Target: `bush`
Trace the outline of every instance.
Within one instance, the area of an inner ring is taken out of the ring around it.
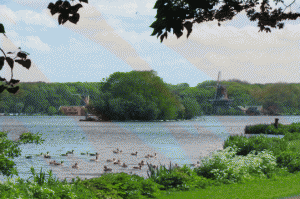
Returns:
[[[269,124],[259,124],[257,125],[247,125],[245,128],[245,133],[248,134],[264,134],[266,131],[269,125],[270,126]]]
[[[299,153],[300,152],[296,153],[292,151],[288,150],[289,151],[284,151],[278,156],[276,161],[278,165],[278,167],[286,167],[289,172],[291,173],[295,173],[296,171],[300,171],[300,162]]]
[[[246,156],[241,156],[235,155],[239,148],[233,147],[229,147],[221,151],[215,152],[211,158],[207,157],[202,161],[203,166],[195,169],[198,175],[217,180],[221,182],[230,184],[236,182],[243,182],[251,180],[264,178],[271,177],[271,174],[277,170],[276,163],[276,159],[271,152],[266,150],[262,152],[258,152],[257,155],[254,155],[255,150]]]
[[[57,109],[56,111],[55,107],[51,106],[48,108],[48,113],[49,115],[53,115],[57,113]]]
[[[256,136],[255,136],[248,138],[244,136],[235,135],[233,136],[229,136],[225,141],[223,147],[224,148],[237,146],[236,147],[240,149],[238,150],[237,155],[241,155],[244,156],[248,155],[251,151],[255,150],[257,155],[258,152],[262,152],[264,150],[268,150],[273,152],[273,153],[276,157],[283,151],[287,150],[288,146],[287,141],[283,139],[277,138],[269,138],[262,136],[264,135]]]
[[[105,174],[100,177],[102,178],[94,178],[86,180],[80,182],[80,186],[81,185],[90,189],[96,194],[104,197],[108,197],[117,198],[121,197],[125,199],[128,198],[145,198],[144,195],[146,195],[149,197],[153,197],[159,195],[160,191],[157,184],[150,180],[149,179],[145,180],[144,178],[137,175],[131,175],[124,173],[119,173],[117,174]],[[144,190],[142,189],[148,187]]]

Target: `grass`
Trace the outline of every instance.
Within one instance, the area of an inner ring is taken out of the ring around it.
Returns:
[[[260,136],[248,138],[242,136],[232,135],[225,141],[223,147],[225,149],[215,153],[211,156],[202,161],[201,167],[197,168],[192,168],[186,165],[180,168],[175,168],[170,164],[168,169],[165,165],[160,165],[159,169],[153,169],[151,165],[147,165],[149,172],[149,178],[145,179],[137,175],[132,175],[124,173],[108,173],[96,178],[81,180],[77,177],[76,182],[74,178],[71,183],[54,179],[51,170],[48,175],[41,171],[37,175],[32,167],[32,180],[17,179],[16,185],[9,180],[0,185],[0,198],[92,198],[186,198],[228,198],[232,199],[237,198],[272,198],[276,199],[300,195],[300,151],[300,133],[287,134],[283,139],[275,138],[269,138]]]

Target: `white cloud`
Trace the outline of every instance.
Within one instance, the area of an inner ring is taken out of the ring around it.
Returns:
[[[41,25],[47,27],[57,27],[57,23],[54,22],[45,12],[41,13],[39,13],[29,10],[19,10],[21,11],[17,11],[16,13],[19,20],[23,20],[26,24]]]
[[[14,31],[10,30],[6,34],[8,38],[2,36],[2,39],[3,43],[8,43],[4,46],[6,46],[6,51],[13,51],[18,50],[13,46],[17,46],[25,49],[31,48],[38,51],[50,51],[50,47],[46,43],[42,42],[40,38],[37,36],[29,36],[23,37],[19,35]],[[13,42],[10,41],[12,40]]]
[[[4,5],[0,5],[0,19],[3,18],[7,20],[16,25],[17,16],[14,13],[10,8],[8,8]]]

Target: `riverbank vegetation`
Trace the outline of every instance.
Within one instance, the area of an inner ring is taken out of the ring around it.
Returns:
[[[34,83],[19,83],[20,91],[17,95],[11,95],[7,92],[3,92],[0,97],[0,112],[13,113],[26,113],[26,115],[33,115],[38,113],[42,115],[63,115],[59,110],[59,106],[84,106],[85,104],[79,95],[88,94],[90,99],[90,105],[98,111],[107,116],[111,120],[157,120],[190,119],[198,116],[207,115],[212,115],[212,106],[208,100],[214,98],[216,90],[217,81],[205,81],[194,87],[190,87],[187,83],[183,83],[175,85],[164,83],[160,77],[158,77],[155,71],[133,71],[129,72],[116,72],[100,82],[52,83],[46,83],[42,82]],[[220,81],[226,87],[229,99],[234,99],[230,110],[221,110],[219,114],[224,115],[246,115],[237,106],[263,106],[264,110],[269,108],[276,112],[285,115],[299,115],[300,105],[297,100],[300,96],[300,84],[294,84],[279,83],[273,84],[251,84],[237,80]],[[89,109],[89,113],[93,112]]]
[[[98,178],[82,180],[78,178],[70,183],[65,180],[62,182],[52,177],[51,171],[46,174],[41,169],[38,175],[31,167],[32,179],[18,179],[16,183],[10,181],[2,182],[0,185],[1,198],[46,198],[156,198],[186,198],[190,197],[205,198],[247,198],[247,196],[258,198],[282,198],[299,194],[300,183],[296,179],[300,177],[300,153],[300,134],[296,127],[300,125],[298,124],[292,124],[290,128],[285,125],[279,125],[277,129],[273,129],[270,124],[266,130],[280,131],[286,129],[281,133],[285,136],[282,138],[270,138],[262,136],[267,132],[263,132],[258,136],[254,136],[249,138],[239,135],[232,135],[224,142],[223,149],[215,152],[211,156],[204,159],[199,167],[193,167],[190,165],[184,165],[181,167],[177,167],[170,163],[169,167],[162,165],[155,169],[148,163],[148,178],[145,179],[137,175],[133,175],[124,173],[107,173]],[[4,132],[1,137],[2,141],[7,144],[7,148],[12,149],[12,141],[7,140]],[[29,133],[21,135],[20,140],[29,139],[32,134]],[[6,168],[7,175],[10,168]],[[3,166],[1,169],[3,174]]]

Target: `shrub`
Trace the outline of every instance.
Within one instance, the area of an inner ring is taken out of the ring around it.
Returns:
[[[271,177],[266,174],[270,174],[276,171],[276,158],[272,154],[272,152],[268,151],[258,152],[257,155],[254,155],[255,150],[249,154],[245,157],[236,155],[238,149],[235,147],[229,147],[221,151],[215,152],[211,158],[206,157],[202,162],[203,166],[196,169],[197,174],[206,177],[218,180],[221,182],[226,183],[243,182],[247,180],[252,180],[258,178],[262,178]]]
[[[296,153],[292,151],[288,150],[289,151],[284,151],[278,156],[276,161],[278,165],[278,167],[286,167],[289,172],[291,173],[295,173],[296,171],[300,171],[300,162],[299,153],[300,152]]]
[[[245,127],[245,131],[247,135],[249,131],[249,134],[264,134],[269,125],[270,124],[259,124],[257,125],[248,125]]]
[[[153,197],[160,194],[158,187],[158,185],[150,181],[142,182],[146,179],[137,175],[131,175],[124,173],[119,173],[117,174],[105,174],[100,177],[102,178],[94,178],[79,182],[80,184],[90,189],[95,193],[102,196],[107,197],[117,198],[121,197],[125,199],[128,198],[144,198],[143,194],[149,197]],[[142,190],[142,187],[144,187],[147,186],[147,190]]]
[[[288,145],[286,140],[285,139],[275,138],[269,138],[262,136],[264,135],[250,137],[250,138],[244,137],[246,136],[232,135],[234,136],[229,136],[225,141],[223,147],[224,148],[230,147],[234,147],[234,145],[239,149],[236,155],[240,155],[245,156],[255,149],[256,153],[264,151],[262,150],[267,150],[272,151],[275,156],[277,156],[283,151],[287,150]]]

